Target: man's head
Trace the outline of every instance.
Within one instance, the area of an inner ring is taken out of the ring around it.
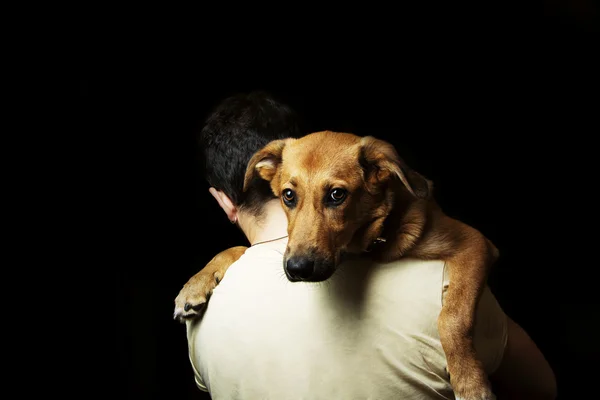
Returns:
[[[212,188],[211,192],[234,223],[236,218],[228,210],[232,208],[248,212],[256,216],[260,216],[264,203],[274,197],[268,183],[260,179],[255,179],[250,182],[246,191],[243,190],[246,167],[253,154],[273,140],[300,136],[299,122],[295,113],[287,106],[265,92],[250,92],[231,96],[222,101],[211,113],[199,135],[199,141],[204,167],[204,177]]]

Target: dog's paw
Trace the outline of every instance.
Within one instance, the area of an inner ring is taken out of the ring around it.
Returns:
[[[461,369],[459,374],[454,375],[450,374],[450,379],[454,392],[456,400],[496,400],[496,397],[492,391],[491,386],[482,366],[474,359],[472,366],[469,362],[467,358],[463,358],[461,364]]]
[[[188,281],[181,290],[175,300],[175,309],[173,317],[176,320],[183,323],[187,319],[198,317],[204,308],[213,290],[222,278],[219,273],[212,270],[202,270]]]
[[[454,390],[456,400],[496,400],[496,397],[487,383],[475,381],[471,381],[466,384],[457,384]]]
[[[477,396],[473,397],[461,397],[457,396],[456,395],[455,400],[496,400],[496,396],[492,393],[490,392],[489,394],[485,394],[478,397]]]
[[[240,258],[247,248],[244,246],[236,246],[223,251],[218,254],[198,273],[191,278],[183,287],[175,300],[175,306],[174,319],[183,323],[186,319],[194,318],[200,316],[213,290],[223,278],[227,270],[234,262]]]

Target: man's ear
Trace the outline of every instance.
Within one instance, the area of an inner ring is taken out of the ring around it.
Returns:
[[[217,201],[219,205],[223,210],[226,214],[231,223],[235,223],[237,220],[237,209],[231,200],[226,194],[212,187],[208,190],[211,194]]]
[[[253,155],[247,166],[244,182],[243,190],[246,191],[250,182],[256,177],[259,177],[269,182],[271,182],[275,176],[282,161],[282,154],[286,144],[293,139],[279,139],[271,142]]]
[[[394,146],[382,140],[369,136],[361,138],[360,145],[360,154],[359,159],[361,164],[365,171],[365,177],[369,183],[375,184],[384,182],[395,176],[399,178],[404,185],[413,196],[419,199],[426,199],[431,195],[432,183],[421,175],[407,166],[397,153]]]

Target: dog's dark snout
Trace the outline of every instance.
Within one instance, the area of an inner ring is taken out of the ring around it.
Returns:
[[[288,259],[286,265],[286,270],[289,277],[296,280],[301,280],[309,278],[314,272],[314,261],[307,258],[301,257],[293,257]]]

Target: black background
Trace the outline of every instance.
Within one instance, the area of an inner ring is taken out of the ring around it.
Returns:
[[[598,99],[593,53],[598,49],[590,21],[576,12],[584,2],[573,2],[569,7],[546,1],[544,12],[520,15],[512,9],[500,14],[523,29],[497,33],[490,42],[472,28],[467,40],[447,36],[455,27],[449,23],[428,28],[426,37],[415,30],[410,39],[386,34],[387,41],[358,35],[345,43],[316,51],[320,32],[313,26],[304,27],[316,35],[315,46],[297,47],[273,30],[250,40],[238,31],[230,42],[223,26],[206,31],[214,35],[182,42],[180,36],[155,34],[145,41],[143,32],[128,37],[105,58],[92,55],[80,81],[80,104],[100,113],[91,114],[89,125],[97,124],[114,139],[110,144],[120,165],[112,187],[118,224],[111,228],[120,255],[112,265],[116,274],[116,319],[113,331],[119,368],[106,376],[107,381],[118,383],[129,399],[205,398],[195,386],[187,354],[184,326],[172,320],[173,300],[184,283],[217,252],[230,246],[246,243],[244,237],[230,226],[199,175],[194,136],[211,108],[230,94],[258,89],[270,91],[298,111],[304,119],[306,132],[328,129],[375,136],[392,142],[409,165],[435,182],[437,200],[448,213],[478,228],[499,247],[502,255],[490,278],[490,285],[506,312],[529,332],[549,360],[558,378],[560,398],[574,398],[593,389],[600,347],[595,327],[598,323],[596,237],[597,218],[595,162],[596,158]]]

